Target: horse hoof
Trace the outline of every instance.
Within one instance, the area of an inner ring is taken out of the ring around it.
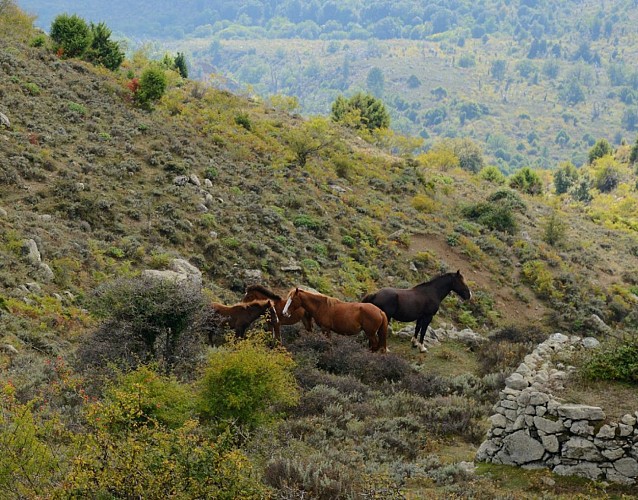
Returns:
[[[412,346],[413,347],[417,347],[419,343],[418,342],[413,336],[411,340]]]
[[[422,353],[424,353],[428,351],[428,350],[424,345],[420,344],[419,345],[419,351]]]

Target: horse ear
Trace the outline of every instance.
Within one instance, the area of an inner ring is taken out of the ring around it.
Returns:
[[[460,276],[461,275],[460,268],[459,271],[458,269],[456,274]]]

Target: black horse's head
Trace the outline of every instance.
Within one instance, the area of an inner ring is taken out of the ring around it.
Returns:
[[[472,294],[469,288],[465,282],[464,278],[461,274],[459,269],[456,273],[452,273],[452,290],[465,300],[469,300],[471,298]]]

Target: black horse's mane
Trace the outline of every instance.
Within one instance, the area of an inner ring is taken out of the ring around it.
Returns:
[[[258,284],[247,286],[246,290],[246,294],[252,291],[258,292],[264,295],[273,300],[282,300],[282,297],[270,290],[263,286]]]
[[[450,276],[457,274],[454,272],[448,272],[435,277],[430,280],[426,282],[421,283],[415,286],[414,288],[425,286],[429,285],[434,283],[434,282],[446,277],[452,277]]]

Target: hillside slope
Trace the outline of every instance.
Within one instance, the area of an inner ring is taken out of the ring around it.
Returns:
[[[596,194],[590,206],[551,194],[549,178],[542,179],[546,194],[528,195],[442,162],[395,157],[375,148],[352,131],[320,118],[305,120],[260,102],[184,80],[168,68],[169,90],[150,112],[135,107],[129,85],[149,60],[128,61],[116,75],[78,60],[59,59],[49,46],[31,47],[35,31],[12,26],[9,36],[0,37],[0,110],[11,123],[0,127],[0,394],[3,409],[0,436],[11,452],[1,458],[8,467],[39,457],[0,482],[0,490],[16,497],[43,496],[53,488],[70,496],[94,491],[100,479],[104,494],[126,497],[137,486],[151,498],[166,497],[145,489],[146,481],[159,489],[184,473],[189,480],[175,487],[203,487],[220,473],[240,475],[246,498],[310,496],[320,498],[480,495],[494,497],[522,493],[530,498],[549,490],[556,498],[608,488],[565,481],[546,487],[543,473],[488,469],[488,476],[474,477],[457,462],[473,459],[494,400],[508,371],[549,331],[603,335],[591,316],[595,313],[618,334],[635,329],[638,241],[631,214],[619,215],[635,201],[635,173],[626,162],[628,147],[615,152],[623,167],[621,181],[611,195]],[[467,303],[450,294],[435,319],[434,327],[470,327],[484,336],[500,327],[514,342],[489,342],[482,348],[445,340],[427,355],[416,354],[404,337],[391,337],[389,354],[368,353],[361,339],[300,335],[296,327],[284,331],[285,349],[260,349],[258,337],[209,350],[198,337],[198,355],[186,359],[187,374],[177,379],[146,367],[120,375],[101,387],[100,371],[74,371],[74,352],[95,348],[95,338],[116,344],[129,325],[117,329],[96,312],[95,303],[107,299],[95,293],[119,278],[137,277],[144,269],[164,269],[179,257],[202,270],[206,298],[235,303],[249,282],[257,281],[278,290],[305,284],[350,302],[383,285],[407,287],[446,271],[461,269],[475,296]],[[288,413],[274,403],[275,419],[240,433],[232,422],[226,432],[201,409],[202,373],[215,382],[213,371],[240,352],[238,370],[290,367]],[[563,223],[563,236],[550,245],[544,235],[553,214]],[[26,434],[28,446],[13,439],[15,428]],[[523,482],[508,484],[507,475]]]
[[[545,260],[556,277],[571,275],[581,289],[609,293],[611,285],[632,285],[631,275],[637,265],[635,233],[605,229],[594,223],[577,207],[562,206],[568,233],[568,243],[558,250],[542,242],[543,222],[552,210],[542,197],[527,197],[514,234],[494,232],[465,218],[459,209],[500,188],[460,170],[444,171],[424,167],[374,151],[366,143],[323,122],[306,122],[255,102],[188,82],[178,83],[151,114],[133,107],[125,84],[83,62],[60,60],[46,50],[2,41],[2,106],[13,125],[2,130],[2,205],[7,212],[3,233],[3,286],[7,292],[37,277],[15,252],[20,240],[33,237],[55,276],[45,287],[47,294],[69,291],[82,296],[103,279],[166,263],[166,254],[185,257],[204,271],[207,282],[222,297],[231,301],[244,289],[246,269],[260,270],[264,281],[279,288],[303,281],[328,293],[353,299],[377,286],[415,284],[445,268],[461,268],[489,299],[501,294],[490,317],[509,322],[520,316],[508,314],[513,302],[519,314],[533,294],[519,276],[520,264],[533,259]],[[295,144],[319,139],[323,133],[329,140],[302,168],[296,162]],[[414,261],[416,251],[432,254],[429,258]],[[504,303],[503,289],[517,290]],[[411,233],[427,235],[412,243]],[[488,311],[482,310],[477,324],[484,322]],[[419,197],[427,199],[426,207],[417,204]],[[601,317],[615,317],[600,310]]]

